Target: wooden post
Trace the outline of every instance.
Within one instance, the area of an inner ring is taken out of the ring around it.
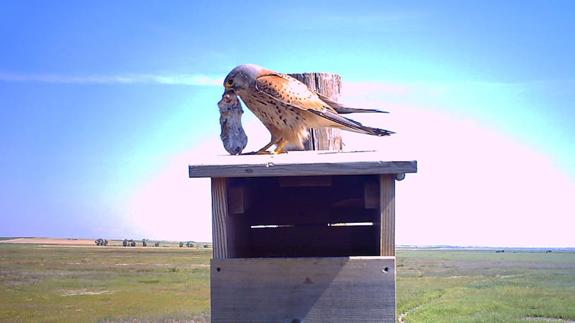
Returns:
[[[293,73],[289,75],[297,79],[307,85],[312,90],[336,101],[339,97],[341,86],[341,78],[339,75],[330,73]],[[329,128],[320,128],[318,129],[310,129],[310,137],[304,144],[304,150],[333,150],[337,151],[341,150],[343,145],[339,129]]]
[[[380,256],[391,256],[395,257],[395,182],[397,174],[380,175],[380,223]],[[393,291],[393,310],[393,322],[395,322],[397,316],[396,309],[397,311],[396,294],[396,286],[395,282],[392,287]],[[393,267],[394,282],[396,270],[394,260]]]
[[[223,259],[231,257],[230,248],[230,237],[231,231],[229,227],[231,225],[228,212],[228,205],[227,178],[212,178],[211,181],[212,203],[212,219],[213,253],[213,259]]]
[[[381,223],[380,236],[381,234],[380,253],[381,256],[395,256],[395,175],[380,175],[380,219]]]

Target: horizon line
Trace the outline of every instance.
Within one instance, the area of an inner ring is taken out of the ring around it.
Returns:
[[[501,245],[497,246],[474,245],[438,244],[397,244],[395,248],[435,248],[458,249],[532,249],[536,249],[541,250],[545,249],[556,250],[562,249],[563,250],[575,250],[575,246],[521,246],[505,246]],[[9,240],[22,239],[40,239],[63,240],[86,240],[91,241],[96,239],[87,237],[80,238],[68,237],[26,236],[0,236],[0,242]],[[148,240],[174,242],[187,241],[200,242],[213,243],[213,241],[204,241],[189,239],[182,240],[178,239],[174,240],[170,239],[155,239],[141,238]],[[127,238],[109,238],[109,240],[114,240],[121,241]],[[134,240],[142,240],[140,239],[133,239],[133,237],[127,237]]]

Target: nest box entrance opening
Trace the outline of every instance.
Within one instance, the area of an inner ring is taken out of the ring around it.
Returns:
[[[346,175],[344,176],[300,176],[233,178],[228,178],[228,212],[231,222],[229,228],[233,242],[230,247],[234,258],[281,257],[303,257],[374,256],[380,255],[379,175]]]

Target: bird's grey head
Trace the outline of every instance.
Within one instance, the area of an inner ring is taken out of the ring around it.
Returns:
[[[231,71],[229,73],[226,77],[223,84],[226,90],[231,90],[235,91],[248,89],[257,77],[261,75],[264,69],[260,66],[252,64],[244,64],[236,67]]]

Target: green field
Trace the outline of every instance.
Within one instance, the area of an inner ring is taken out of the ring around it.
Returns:
[[[209,260],[212,249],[176,248],[137,248],[53,246],[0,244],[0,321],[20,322],[205,322],[209,321]],[[575,319],[575,253],[568,253],[469,251],[399,250],[397,266],[398,280],[397,287],[398,313],[405,322],[567,322]]]
[[[397,280],[398,314],[404,313],[405,322],[568,322],[575,319],[575,253],[557,252],[550,253],[540,252],[515,252],[495,253],[495,251],[420,251],[399,251],[397,255]]]
[[[36,322],[40,321],[63,322],[92,322],[96,321],[115,322],[209,322],[209,261],[212,249],[174,248],[149,248],[89,247],[0,244],[0,321],[13,321]]]

